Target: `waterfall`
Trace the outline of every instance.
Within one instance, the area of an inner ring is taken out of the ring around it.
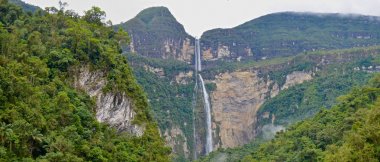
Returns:
[[[196,59],[197,64],[197,68],[196,66],[197,71],[201,71],[201,64],[200,49],[200,43],[198,39],[196,39],[195,43],[196,57],[197,61]]]
[[[213,151],[212,131],[211,126],[211,112],[210,105],[209,96],[205,87],[204,81],[201,75],[197,73],[201,71],[201,64],[200,47],[200,43],[198,39],[196,39],[195,42],[195,51],[194,49],[195,55],[195,68],[196,84],[194,90],[195,88],[195,94],[197,94],[198,86],[198,78],[199,76],[200,83],[199,83],[202,89],[203,95],[203,101],[204,109],[206,113],[206,143],[205,145],[206,155]],[[196,147],[196,136],[194,110],[196,106],[194,106],[193,113],[193,127],[194,135],[194,147]],[[194,149],[194,157],[196,160],[196,149]],[[197,97],[196,96],[198,95],[194,95],[195,97],[194,96],[195,100]]]
[[[211,112],[210,107],[209,96],[206,90],[204,82],[202,77],[199,73],[200,84],[201,82],[203,94],[204,100],[204,106],[206,114],[206,129],[206,154],[212,152],[213,148],[212,136],[211,121]]]

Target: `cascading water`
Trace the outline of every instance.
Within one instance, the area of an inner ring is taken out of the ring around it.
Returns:
[[[196,62],[197,64],[196,63],[197,68],[196,66],[197,71],[201,71],[201,64],[200,49],[200,43],[198,39],[197,38],[195,42],[196,56],[196,60],[197,58]]]
[[[203,94],[204,100],[204,106],[206,114],[206,134],[206,154],[212,152],[213,148],[212,136],[211,121],[211,114],[209,98],[208,94],[206,90],[204,82],[202,77],[199,73],[200,84],[201,82]]]
[[[201,71],[201,64],[200,47],[200,43],[198,39],[196,39],[195,42],[195,73],[196,79],[195,92],[197,92],[198,88],[198,77],[199,77],[201,89],[203,93],[203,102],[204,108],[206,115],[206,142],[205,147],[206,155],[213,151],[212,128],[211,130],[211,111],[210,107],[209,96],[205,87],[204,81],[201,75],[197,73]],[[196,147],[196,135],[195,124],[193,124],[194,134],[194,148]],[[194,158],[196,159],[196,149],[194,149]],[[198,98],[196,96],[196,94],[194,98]],[[194,109],[193,111],[193,116],[194,114]]]

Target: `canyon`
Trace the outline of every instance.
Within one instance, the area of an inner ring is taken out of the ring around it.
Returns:
[[[350,63],[377,55],[377,49],[362,52],[334,51],[336,49],[364,48],[378,45],[380,41],[378,29],[380,22],[371,20],[375,17],[362,16],[353,17],[341,17],[335,14],[325,14],[321,16],[317,14],[285,12],[266,15],[229,29],[214,29],[205,32],[199,40],[199,49],[200,57],[197,57],[196,39],[187,33],[166,7],[154,7],[143,10],[134,18],[115,27],[121,27],[129,33],[131,38],[131,43],[123,48],[127,56],[133,57],[130,61],[136,71],[136,75],[141,77],[140,82],[145,89],[158,119],[162,134],[178,159],[185,158],[190,159],[206,153],[205,148],[205,139],[198,137],[194,140],[194,134],[188,131],[193,129],[193,118],[191,114],[193,93],[192,88],[196,83],[197,73],[194,67],[198,67],[197,62],[202,62],[202,75],[206,88],[210,95],[212,122],[213,149],[224,148],[230,148],[244,145],[255,139],[267,127],[260,124],[263,119],[270,119],[272,123],[276,123],[276,115],[269,112],[259,113],[260,108],[269,100],[288,89],[313,80],[325,72],[330,65]],[[159,103],[165,99],[162,95],[150,94],[164,92],[166,96],[174,100],[167,104]],[[145,83],[155,84],[158,79],[161,86],[165,84],[165,88],[160,90]],[[206,121],[203,110],[194,116],[199,120]],[[205,128],[199,128],[194,132],[205,136]],[[320,37],[308,36],[308,33],[319,33]],[[344,31],[340,26],[352,22]],[[281,124],[272,128],[283,128]],[[174,92],[167,93],[166,87]],[[197,125],[206,125],[203,121]],[[364,28],[369,30],[363,32]],[[141,71],[142,66],[145,72]],[[318,54],[320,50],[323,54]],[[322,21],[325,25],[321,26]]]

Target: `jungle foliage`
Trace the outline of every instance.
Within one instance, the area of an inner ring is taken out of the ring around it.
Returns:
[[[0,161],[169,161],[170,149],[164,146],[164,142],[160,137],[157,125],[149,113],[150,109],[145,95],[135,79],[125,57],[121,55],[120,43],[128,40],[127,33],[120,30],[116,32],[104,22],[105,13],[95,6],[82,17],[70,10],[65,10],[63,3],[59,9],[52,7],[32,13],[26,13],[19,7],[2,0],[0,4],[0,119]],[[82,91],[72,87],[76,69],[84,66],[89,66],[91,70],[100,70],[106,73],[107,84],[104,91],[113,92],[125,92],[133,101],[133,109],[137,114],[135,123],[145,126],[145,132],[140,138],[127,133],[116,132],[116,130],[105,124],[98,122],[95,117],[95,101]]]

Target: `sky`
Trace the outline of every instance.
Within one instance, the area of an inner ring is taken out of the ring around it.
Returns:
[[[253,19],[270,13],[288,11],[307,12],[330,13],[342,13],[359,14],[376,16],[380,16],[380,0],[61,0],[69,4],[67,9],[71,9],[81,14],[93,6],[97,6],[103,9],[107,14],[107,19],[116,24],[126,21],[136,16],[142,10],[149,7],[158,6],[164,6],[168,8],[180,23],[184,25],[186,31],[191,35],[198,37],[205,31],[216,28],[231,28]],[[58,6],[59,0],[24,0],[25,2],[42,7]]]

